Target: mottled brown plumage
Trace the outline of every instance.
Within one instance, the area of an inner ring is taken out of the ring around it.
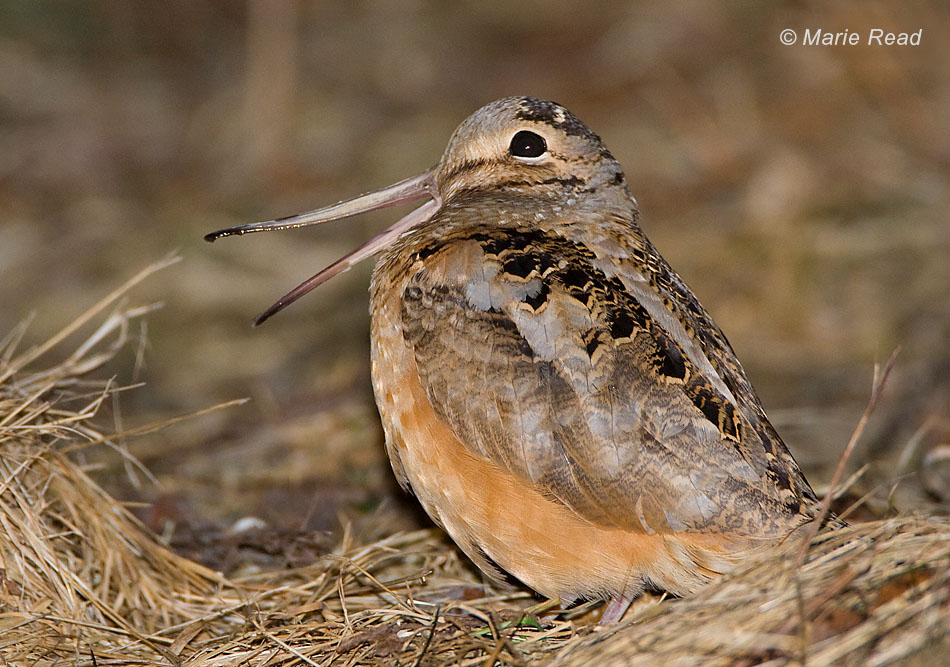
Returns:
[[[291,219],[224,230],[220,235],[316,223],[393,203],[431,196],[432,200],[366,246],[314,277],[268,311],[265,317],[368,254],[382,251],[371,286],[373,381],[392,466],[401,484],[413,490],[427,511],[483,570],[495,576],[501,568],[550,598],[600,597],[612,600],[609,617],[619,618],[630,599],[648,585],[687,595],[752,552],[785,539],[815,515],[815,495],[770,422],[723,333],[639,229],[637,204],[628,191],[622,169],[599,138],[565,108],[551,102],[516,97],[499,100],[475,112],[455,131],[440,162],[431,171],[376,194]]]

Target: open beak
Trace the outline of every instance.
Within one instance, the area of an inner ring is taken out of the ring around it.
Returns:
[[[292,229],[350,217],[367,212],[408,203],[426,198],[431,199],[361,246],[328,266],[283,296],[269,308],[255,318],[253,323],[256,327],[273,315],[331,278],[347,270],[362,260],[374,255],[397,240],[402,234],[429,219],[442,206],[435,180],[433,169],[418,176],[406,179],[383,189],[310,212],[269,221],[258,222],[215,231],[206,235],[205,240],[212,242],[221,237],[259,232]]]

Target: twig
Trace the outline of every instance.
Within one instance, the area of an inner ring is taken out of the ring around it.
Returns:
[[[50,350],[95,317],[110,304],[119,298],[133,287],[154,273],[180,261],[181,257],[176,254],[172,253],[139,272],[125,283],[102,299],[42,344],[27,351],[14,359],[0,375],[0,383],[4,382],[15,373]]]
[[[156,421],[116,433],[83,442],[63,448],[62,452],[69,452],[121,438],[152,433],[183,421],[203,416],[215,411],[245,404],[251,399],[241,398],[231,400],[178,416]]]
[[[415,662],[413,667],[420,667],[422,660],[430,646],[435,633],[441,610],[441,606],[437,606],[434,611],[429,633]]]
[[[820,507],[819,511],[808,530],[794,561],[794,571],[800,568],[810,545],[828,514],[835,494],[835,490],[843,476],[846,465],[870,418],[877,404],[892,368],[900,351],[900,347],[896,347],[881,370],[880,365],[875,364],[871,395],[863,413],[853,433],[840,458]]]

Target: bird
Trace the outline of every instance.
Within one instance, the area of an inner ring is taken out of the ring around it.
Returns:
[[[816,494],[769,419],[724,333],[641,230],[639,208],[621,167],[599,136],[562,105],[534,97],[501,98],[478,109],[458,126],[436,166],[384,189],[303,214],[208,233],[207,239],[318,224],[385,207],[427,200],[392,226],[289,292],[255,320],[257,325],[330,278],[378,253],[370,287],[372,382],[394,475],[479,569],[495,580],[511,575],[555,605],[586,599],[607,601],[601,621],[614,624],[647,587],[685,597],[762,551],[797,537],[818,515]]]

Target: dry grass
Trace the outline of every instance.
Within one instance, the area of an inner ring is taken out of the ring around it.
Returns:
[[[117,442],[92,424],[100,405],[121,389],[111,381],[88,380],[127,341],[131,323],[151,309],[115,306],[133,285],[169,262],[149,267],[45,344],[18,354],[19,329],[0,348],[0,663],[22,665],[186,664],[190,665],[523,664],[554,660],[555,664],[841,664],[890,664],[911,656],[942,655],[950,630],[950,521],[936,516],[902,516],[818,534],[799,568],[791,552],[772,554],[688,600],[643,599],[623,625],[602,631],[573,621],[537,623],[520,612],[531,601],[524,592],[491,593],[435,530],[399,533],[370,544],[359,544],[345,531],[337,547],[305,568],[256,572],[229,579],[173,553],[83,470],[81,453],[86,447]],[[64,340],[96,320],[100,325],[65,360],[42,364]]]
[[[889,665],[929,647],[934,657],[943,654],[938,644],[950,635],[950,521],[936,517],[906,516],[869,522],[820,534],[812,543],[804,567],[794,570],[794,549],[751,563],[745,570],[706,589],[694,599],[665,602],[642,611],[624,626],[601,633],[564,653],[555,664],[638,665],[799,663],[813,665]]]

